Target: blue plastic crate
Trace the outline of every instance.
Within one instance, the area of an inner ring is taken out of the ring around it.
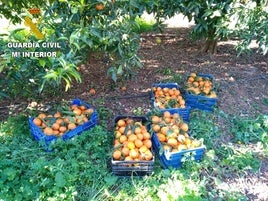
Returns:
[[[78,126],[74,129],[65,133],[62,137],[63,140],[67,140],[77,135],[79,135],[84,131],[89,129],[95,126],[98,122],[98,114],[96,110],[90,105],[84,102],[79,99],[74,99],[71,104],[73,105],[75,104],[79,106],[82,105],[86,106],[88,108],[93,108],[94,110],[90,117],[89,121],[83,124]],[[40,128],[33,123],[33,117],[31,117],[30,119],[29,117],[29,122],[31,133],[36,141],[41,142],[39,141],[43,141],[47,147],[52,141],[54,141],[58,139],[58,137],[54,136],[48,136],[44,134]]]
[[[153,91],[151,89],[150,97],[151,95],[151,100],[155,109],[159,109],[161,112],[168,111],[172,114],[177,113],[181,116],[184,121],[189,122],[190,115],[191,109],[191,108],[188,104],[187,106],[187,101],[185,108],[174,108],[160,109],[156,106],[155,101],[155,99]],[[180,89],[180,86],[176,83],[162,83],[156,84],[156,83],[151,86],[153,87],[158,87],[165,88],[165,87],[169,88],[173,88]]]
[[[153,171],[155,160],[153,155],[153,157],[153,159],[149,161],[144,160],[136,161],[120,161],[111,159],[111,165],[113,174],[120,177],[139,176],[139,177],[147,175],[150,175]],[[141,121],[143,125],[147,125],[147,129],[149,132],[150,126],[148,123],[148,118],[144,116],[143,116],[122,115],[121,115],[114,118],[114,124],[116,124],[118,120],[123,119],[129,118],[134,120],[135,121]]]
[[[202,95],[198,95],[192,94],[187,91],[186,92],[185,98],[186,100],[186,104],[192,108],[193,109],[198,109],[211,112],[213,110],[217,103],[218,98],[211,98],[207,96]],[[197,76],[199,77],[208,78],[212,80],[213,83],[213,76],[209,74],[198,74]]]
[[[198,162],[199,161],[202,159],[205,152],[205,146],[203,146],[193,149],[189,149],[177,152],[172,152],[164,151],[161,153],[160,153],[162,149],[161,148],[162,146],[156,134],[154,132],[152,135],[152,141],[154,152],[157,153],[158,156],[160,160],[161,164],[164,169],[166,169],[170,167],[175,168],[181,168],[182,165],[184,161],[188,160],[192,160],[192,156],[194,160]]]

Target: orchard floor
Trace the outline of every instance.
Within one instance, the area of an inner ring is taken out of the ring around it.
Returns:
[[[203,44],[202,41],[194,41],[189,38],[191,28],[168,28],[162,33],[146,33],[142,34],[142,40],[139,55],[143,64],[143,68],[138,70],[137,76],[129,81],[115,84],[106,74],[108,67],[107,60],[100,54],[93,54],[89,56],[89,62],[80,68],[83,81],[82,83],[73,84],[72,88],[67,92],[63,92],[58,97],[44,97],[40,102],[48,104],[52,101],[70,100],[74,98],[79,98],[93,105],[107,110],[107,118],[105,118],[108,128],[111,128],[112,123],[114,116],[125,114],[135,115],[140,114],[144,114],[152,108],[149,94],[152,83],[175,81],[183,87],[188,74],[192,72],[211,74],[214,76],[218,98],[217,110],[222,111],[227,114],[243,117],[256,117],[260,114],[268,114],[268,55],[264,56],[256,52],[254,48],[252,54],[243,54],[238,57],[234,47],[235,41],[223,41],[218,43],[217,54],[213,55],[204,54],[200,52]],[[240,178],[239,182],[234,180],[230,180],[230,184],[249,195],[249,200],[261,200],[268,199],[267,195],[268,185],[268,158],[263,160],[259,174],[253,174]],[[8,115],[9,109],[16,110],[16,105],[20,105],[20,108],[25,109],[31,101],[14,100],[10,101],[6,101],[4,106],[1,102],[0,114],[2,118]],[[224,122],[219,118],[218,123],[224,133],[225,127]],[[162,41],[159,45],[155,41],[156,37],[160,37]],[[88,92],[93,87],[97,93],[93,95]],[[126,91],[122,91],[122,86],[126,86]],[[255,196],[252,192],[256,192]]]
[[[101,54],[90,55],[89,62],[81,68],[81,72],[83,79],[83,83],[74,85],[70,91],[64,94],[64,99],[70,99],[77,97],[92,102],[99,100],[103,101],[107,107],[113,111],[114,115],[136,113],[141,110],[145,112],[150,109],[152,105],[149,97],[149,93],[152,83],[174,81],[183,87],[185,83],[187,75],[192,72],[211,74],[214,76],[215,83],[218,96],[218,108],[228,114],[234,114],[242,116],[255,116],[259,114],[268,114],[268,57],[257,53],[253,50],[252,54],[243,54],[238,57],[233,45],[236,41],[231,41],[219,42],[217,54],[211,55],[201,53],[202,41],[194,41],[189,38],[190,28],[178,28],[176,29],[167,29],[162,34],[156,33],[148,33],[142,35],[141,47],[139,54],[143,64],[143,68],[138,70],[137,76],[127,82],[120,82],[115,85],[111,79],[106,76],[108,65]],[[92,88],[96,89],[96,94],[92,95],[88,92]],[[156,37],[161,38],[161,45],[155,42]],[[121,89],[122,85],[126,87],[126,92]]]

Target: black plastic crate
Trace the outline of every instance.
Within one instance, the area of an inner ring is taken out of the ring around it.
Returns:
[[[151,147],[150,151],[152,152],[153,156],[152,160],[145,160],[127,161],[123,161],[111,159],[111,163],[112,173],[117,176],[127,177],[132,176],[141,176],[150,175],[153,171],[155,161],[154,156],[153,150]],[[141,116],[121,115],[123,116],[118,116],[114,118],[114,124],[116,124],[118,120],[123,119],[129,118],[134,120],[135,121],[141,121],[143,125],[147,126],[147,129],[149,133],[150,125],[149,126],[148,121],[147,117],[143,116]]]

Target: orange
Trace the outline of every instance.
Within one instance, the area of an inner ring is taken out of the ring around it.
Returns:
[[[52,126],[53,130],[59,130],[60,126],[59,124],[55,122]]]
[[[174,90],[170,89],[169,88],[169,92],[168,92],[170,96],[174,95]]]
[[[175,98],[179,96],[180,95],[180,91],[178,90],[177,90],[174,92]]]
[[[173,119],[179,119],[180,117],[178,113],[174,113],[172,116]]]
[[[68,125],[68,129],[71,130],[75,129],[76,128],[76,124],[74,123],[69,123]]]
[[[165,93],[168,93],[169,92],[169,88],[165,87],[162,89]]]
[[[119,142],[122,143],[126,142],[127,141],[127,137],[125,135],[121,135],[119,138]]]
[[[165,111],[163,114],[163,117],[171,117],[171,113],[169,111]]]
[[[121,135],[122,135],[119,131],[115,131],[114,134],[114,135],[117,140],[118,137],[119,139]]]
[[[143,144],[143,142],[141,140],[137,139],[134,141],[135,147],[140,148]]]
[[[128,131],[127,129],[126,136],[128,136],[132,134],[132,130],[130,128]]]
[[[199,86],[202,87],[204,86],[204,81],[199,81]]]
[[[129,151],[130,151],[128,147],[123,147],[121,153],[122,151],[123,156],[125,157],[129,155]]]
[[[153,124],[152,128],[154,132],[159,132],[161,128],[158,124]]]
[[[137,136],[134,134],[130,134],[128,137],[128,141],[133,142],[137,139]]]
[[[146,132],[144,132],[143,135],[143,139],[146,140],[151,138],[151,137],[150,133]]]
[[[95,95],[96,94],[96,90],[93,88],[92,87],[89,91],[90,95]]]
[[[169,117],[164,117],[164,121],[166,124],[170,124],[171,122],[171,118]]]
[[[163,147],[164,150],[170,151],[172,148],[170,145],[164,144]]]
[[[152,119],[152,123],[155,124],[159,123],[160,121],[159,117],[157,116],[152,116],[151,119]]]
[[[142,133],[140,132],[142,131],[140,127],[136,127],[134,131],[135,135],[136,134]]]
[[[82,110],[78,108],[77,108],[73,110],[74,114],[78,116],[82,114]]]
[[[194,83],[194,78],[193,77],[189,77],[188,80],[188,82],[192,83],[193,81]]]
[[[190,138],[186,138],[184,144],[189,148],[190,148],[192,141]]]
[[[88,108],[86,106],[82,105],[78,108],[81,110],[84,111]]]
[[[84,110],[84,114],[89,115],[90,115],[94,112],[93,108],[89,108],[89,109]]]
[[[114,147],[120,146],[121,144],[117,138],[115,141],[114,139]]]
[[[175,138],[169,138],[167,142],[167,144],[173,147],[177,146],[178,142]]]
[[[67,128],[64,126],[60,126],[59,129],[59,131],[63,133],[66,132]]]
[[[212,85],[211,81],[206,80],[205,82],[204,80],[204,87],[210,87]]]
[[[144,140],[143,142],[143,146],[144,144],[149,150],[152,146],[152,141],[150,140]]]
[[[132,161],[133,159],[129,156],[127,156],[127,158],[126,156],[124,160],[127,161]]]
[[[217,96],[215,92],[213,90],[209,96],[211,98],[216,98]]]
[[[193,85],[196,87],[200,86],[198,85],[200,84],[196,81],[192,83],[194,84]]]
[[[187,132],[188,130],[188,125],[186,123],[182,123],[180,127],[184,132]]]
[[[135,145],[134,142],[127,142],[127,146],[130,150],[135,149]]]
[[[121,89],[124,93],[127,89],[126,86],[122,86]]]
[[[133,159],[137,158],[139,155],[139,154],[135,149],[131,149],[129,153],[129,156]]]
[[[100,4],[97,4],[95,8],[96,8],[97,11],[100,11],[104,9],[104,5],[102,3],[98,3]]]
[[[87,117],[83,117],[82,121],[85,123],[88,122],[88,118]]]
[[[121,119],[117,121],[117,126],[121,127],[126,126],[126,122],[122,119]]]
[[[119,127],[118,131],[122,134],[124,134],[126,127],[122,126],[123,127]]]
[[[184,133],[184,136],[189,138],[189,134],[188,133]]]
[[[140,153],[144,153],[149,149],[144,145],[140,147],[139,150]]]
[[[152,160],[153,156],[152,152],[149,150],[147,150],[144,154],[145,161],[146,160]]]
[[[179,104],[181,105],[185,105],[185,100],[181,99],[180,101],[179,99]]]
[[[43,129],[44,134],[47,135],[53,135],[53,129],[49,127],[47,127]]]
[[[198,80],[200,82],[204,80],[203,77],[198,77],[197,81]]]
[[[121,152],[119,150],[115,150],[113,153],[113,159],[118,160],[121,158]]]
[[[133,124],[134,120],[130,118],[129,118],[127,119],[126,120],[126,124],[128,125]]]
[[[70,121],[69,117],[66,117],[62,120],[66,123],[69,123]]]
[[[194,78],[198,75],[195,73],[191,73],[190,76]]]
[[[54,115],[55,118],[57,118],[61,117],[61,113],[60,112],[56,112]]]
[[[62,124],[63,120],[64,119],[59,118],[55,120],[57,121],[54,123],[61,124]]]
[[[41,126],[42,124],[42,120],[39,118],[35,118],[34,117],[33,122],[36,126]]]
[[[207,95],[210,93],[210,89],[208,88],[206,88],[202,91]]]
[[[79,105],[74,104],[72,105],[71,106],[72,111],[73,110],[79,107],[77,106]]]
[[[141,133],[136,135],[137,137],[137,139],[142,140],[143,140],[144,136],[143,138],[143,134],[142,135]]]
[[[166,126],[163,126],[160,131],[161,131],[162,134],[166,135],[169,130],[170,129]]]
[[[40,113],[38,116],[38,118],[42,119],[46,118],[46,114],[44,113]]]
[[[165,135],[161,133],[158,133],[156,134],[160,142],[165,142],[166,140],[166,136]]]

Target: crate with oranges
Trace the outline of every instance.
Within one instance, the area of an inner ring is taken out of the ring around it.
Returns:
[[[177,168],[181,167],[183,161],[187,155],[192,155],[195,161],[201,160],[205,150],[205,146],[203,144],[202,140],[193,139],[189,134],[189,127],[187,123],[182,119],[178,113],[167,111],[165,111],[160,114],[155,114],[151,116],[151,123],[152,137],[153,147],[156,153],[158,153],[161,162],[164,168],[172,167]]]
[[[89,129],[95,126],[98,122],[98,115],[96,110],[90,105],[84,102],[79,99],[74,99],[71,104],[72,105],[62,107],[60,111],[56,111],[55,113],[47,114],[43,112],[39,113],[37,117],[30,117],[29,122],[31,133],[35,139],[35,140],[39,141],[43,141],[47,147],[51,142],[60,138],[67,140],[75,136],[80,134],[84,131]]]
[[[152,86],[151,95],[151,99],[155,108],[161,110],[167,110],[169,111],[176,110],[176,112],[180,112],[184,119],[188,120],[190,112],[190,107],[186,106],[186,102],[183,96],[180,88],[178,84],[176,83],[162,83],[158,84],[153,84]]]
[[[120,176],[142,176],[151,174],[153,170],[154,162],[154,156],[152,150],[152,145],[151,136],[149,130],[148,121],[146,117],[142,116],[119,116],[115,118],[114,141],[112,157],[111,161],[112,171],[115,175]]]
[[[208,74],[202,74],[192,73],[188,76],[187,80],[186,89],[186,104],[190,106],[192,107],[190,108],[197,108],[203,110],[212,111],[213,109],[216,105],[217,100],[217,96],[215,91],[215,87],[213,85],[213,76]]]

